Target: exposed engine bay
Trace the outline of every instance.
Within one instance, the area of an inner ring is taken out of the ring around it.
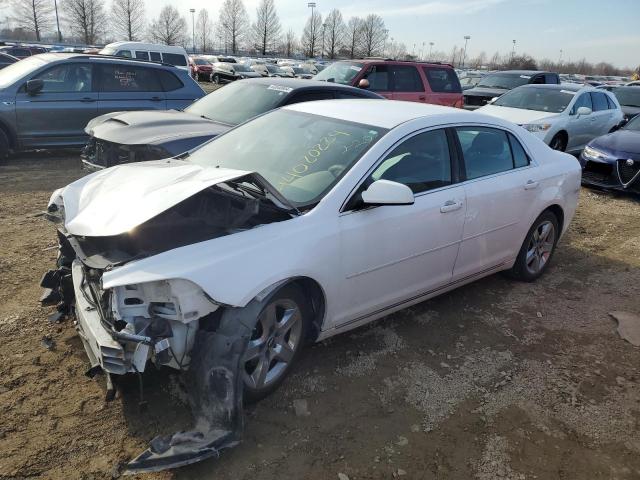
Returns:
[[[196,425],[191,430],[153,439],[150,448],[129,464],[129,472],[155,471],[189,464],[218,454],[219,450],[235,445],[240,439],[242,428],[242,392],[241,361],[262,304],[269,298],[268,292],[241,309],[215,303],[196,283],[178,278],[102,289],[102,277],[104,273],[127,263],[181,247],[292,218],[297,213],[283,205],[250,176],[206,188],[123,234],[99,237],[71,235],[65,228],[63,204],[50,203],[48,218],[58,224],[59,250],[56,269],[45,273],[41,285],[46,289],[41,299],[42,305],[57,305],[57,312],[49,318],[56,322],[67,316],[74,317],[76,329],[82,340],[91,365],[86,375],[104,374],[107,379],[107,400],[115,397],[114,376],[129,374],[138,375],[142,386],[142,375],[150,361],[158,367],[170,367],[184,373]]]

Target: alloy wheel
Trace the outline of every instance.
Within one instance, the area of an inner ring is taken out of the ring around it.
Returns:
[[[527,271],[531,274],[537,274],[544,268],[548,261],[555,245],[555,227],[551,221],[547,220],[540,223],[531,236],[527,250],[525,259]]]

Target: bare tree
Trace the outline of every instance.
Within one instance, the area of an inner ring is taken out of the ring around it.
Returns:
[[[13,0],[13,8],[14,14],[12,18],[15,22],[17,27],[33,33],[37,41],[41,41],[42,37],[42,33],[50,29],[53,25],[53,6],[49,0]]]
[[[245,37],[249,23],[249,19],[244,5],[242,0],[225,0],[221,8],[219,16],[219,23],[224,32],[225,42],[225,52],[228,44],[232,53],[236,53]]]
[[[344,43],[345,33],[346,27],[341,12],[337,9],[333,9],[325,19],[325,23],[326,29],[325,34],[327,41],[325,50],[328,57],[332,59],[336,58],[337,55]]]
[[[385,28],[384,20],[378,14],[370,14],[362,21],[361,36],[361,44],[363,55],[368,57],[381,54],[385,44],[388,31]]]
[[[389,58],[396,59],[405,59],[408,54],[407,48],[405,44],[400,42],[395,42],[391,41],[387,46],[385,56],[386,54]]]
[[[274,0],[261,0],[256,12],[256,21],[252,27],[255,45],[263,56],[269,51],[274,50],[279,40],[281,33],[281,27],[274,3]]]
[[[322,32],[322,17],[319,13],[315,13],[312,9],[312,14],[307,21],[302,34],[301,41],[302,47],[306,55],[311,58],[316,57],[316,51]]]
[[[113,0],[111,8],[111,25],[115,34],[119,37],[123,37],[131,41],[139,40],[142,36],[145,25],[145,9],[144,0]]]
[[[294,53],[297,47],[296,35],[292,29],[289,29],[285,35],[283,41],[282,47],[282,51],[286,57],[291,57]]]
[[[349,58],[355,58],[359,53],[358,49],[361,42],[362,29],[362,25],[363,21],[360,17],[351,17],[348,22],[346,27],[345,42],[348,52]]]
[[[178,45],[185,42],[187,29],[187,22],[185,18],[179,14],[178,10],[172,6],[168,5],[163,7],[157,19],[153,20],[149,28],[149,34],[152,40],[156,42],[168,45]]]
[[[198,14],[196,25],[196,39],[203,53],[210,50],[212,45],[213,31],[213,23],[209,16],[207,9],[201,9]]]
[[[73,34],[86,44],[92,44],[97,43],[99,37],[104,31],[106,24],[107,16],[104,9],[104,4],[103,0],[65,0],[62,4],[62,9],[66,16],[66,20],[70,30]]]

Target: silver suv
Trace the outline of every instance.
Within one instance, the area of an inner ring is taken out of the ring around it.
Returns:
[[[36,148],[79,147],[85,145],[88,137],[84,130],[90,120],[100,115],[116,111],[182,109],[205,94],[203,90],[189,77],[188,73],[168,64],[95,55],[54,53],[47,53],[26,58],[0,70],[0,159],[10,151]]]

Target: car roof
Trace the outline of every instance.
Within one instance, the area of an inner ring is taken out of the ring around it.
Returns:
[[[90,60],[96,60],[102,62],[121,62],[155,66],[176,68],[172,65],[167,63],[158,62],[140,59],[136,59],[124,57],[96,54],[73,53],[69,52],[47,52],[49,53],[38,54],[37,57],[46,62],[81,59]]]
[[[275,85],[300,91],[305,90],[312,90],[325,89],[347,91],[354,92],[354,91],[362,93],[366,96],[370,96],[372,98],[382,98],[378,94],[347,85],[330,82],[292,78],[284,78],[280,77],[276,78],[272,77],[263,77],[259,78],[256,78],[240,80],[242,82],[267,85]]]
[[[576,92],[584,89],[587,90],[598,90],[593,87],[580,84],[562,83],[564,84],[529,84],[523,85],[516,88],[532,88],[552,90],[563,90],[572,91]]]
[[[491,74],[498,74],[519,75],[531,75],[545,73],[553,73],[553,72],[534,70],[505,70],[503,71],[499,71],[491,72]]]
[[[472,112],[450,107],[413,102],[399,101],[388,101],[381,99],[356,99],[352,100],[327,100],[298,103],[284,107],[284,109],[328,117],[351,122],[370,125],[387,129],[392,129],[403,123],[419,118],[432,117],[435,125],[439,122],[445,123],[458,122],[470,122],[474,123],[483,122],[499,125],[508,125],[508,122],[476,112]]]
[[[417,61],[393,59],[389,58],[384,58],[370,57],[368,58],[355,59],[345,60],[340,60],[332,63],[350,62],[348,63],[357,62],[366,64],[377,63],[402,64],[411,65],[432,66],[436,66],[454,68],[450,63],[442,62]]]

